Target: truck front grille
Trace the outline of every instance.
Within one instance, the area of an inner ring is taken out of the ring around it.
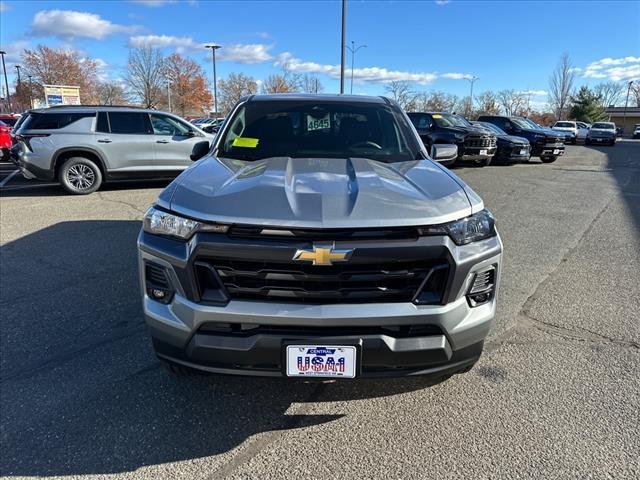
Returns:
[[[469,137],[465,140],[464,145],[465,147],[474,148],[482,148],[486,147],[490,148],[496,146],[496,137]]]
[[[199,259],[199,264],[206,262],[215,270],[224,288],[231,299],[309,303],[320,304],[331,303],[414,302],[424,304],[441,304],[448,277],[448,263],[418,262],[401,262],[377,264],[353,264],[349,263],[326,266],[316,266],[308,264],[300,264],[221,259]],[[203,285],[204,281],[198,278],[198,284]]]

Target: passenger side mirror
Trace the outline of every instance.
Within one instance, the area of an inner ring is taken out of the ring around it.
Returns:
[[[192,130],[189,130],[184,134],[188,137],[192,137],[196,136],[196,132]]]
[[[458,147],[454,144],[434,144],[431,148],[431,156],[433,160],[439,161],[443,161],[454,160],[458,155]]]
[[[196,161],[207,155],[210,148],[210,144],[209,141],[200,141],[194,145],[190,157],[191,161]]]

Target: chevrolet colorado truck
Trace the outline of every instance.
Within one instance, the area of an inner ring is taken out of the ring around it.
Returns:
[[[193,147],[192,165],[166,187],[146,213],[138,239],[139,267],[143,310],[157,356],[172,372],[197,371],[215,373],[297,378],[340,378],[425,375],[440,378],[469,370],[478,359],[495,314],[503,247],[492,217],[479,196],[457,176],[431,159],[405,112],[394,102],[384,97],[279,94],[241,98],[211,145],[205,140]],[[435,145],[433,160],[445,160],[457,157],[455,145]]]
[[[458,148],[458,156],[454,161],[442,163],[448,165],[457,162],[471,161],[482,166],[488,166],[497,150],[497,140],[495,135],[491,132],[473,125],[461,116],[449,113],[423,112],[412,112],[408,114],[425,146],[429,149],[435,144],[455,144]]]

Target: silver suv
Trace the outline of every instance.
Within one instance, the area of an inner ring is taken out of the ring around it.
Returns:
[[[157,355],[174,372],[186,368],[209,372],[268,376],[340,378],[414,375],[445,376],[466,371],[478,360],[495,313],[502,247],[492,216],[476,193],[450,171],[430,159],[411,121],[396,103],[382,97],[309,95],[275,95],[244,98],[235,108],[210,150],[206,144],[195,145],[193,158],[204,157],[172,182],[146,214],[138,240],[143,309]],[[437,161],[456,158],[457,146],[437,145],[433,150]]]
[[[178,117],[165,112],[127,107],[62,106],[30,111],[16,133],[17,142],[12,149],[11,154],[14,161],[19,167],[24,177],[48,181],[57,180],[69,192],[75,194],[86,194],[96,191],[105,180],[139,178],[172,177],[191,164],[189,156],[195,143],[213,140],[213,135],[208,134]]]

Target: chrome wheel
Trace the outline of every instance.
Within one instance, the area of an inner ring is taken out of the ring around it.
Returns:
[[[95,173],[89,166],[82,164],[77,164],[70,167],[67,172],[67,180],[73,187],[79,190],[85,190],[91,188],[95,182]]]

